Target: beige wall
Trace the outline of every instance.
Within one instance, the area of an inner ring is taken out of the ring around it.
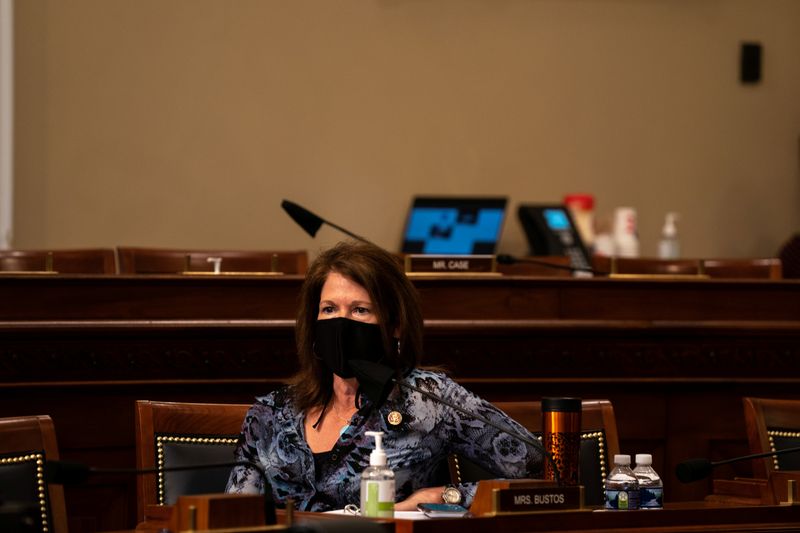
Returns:
[[[290,198],[386,247],[397,249],[406,210],[413,194],[505,194],[512,206],[500,247],[503,252],[524,253],[527,249],[514,211],[520,202],[556,201],[569,191],[593,191],[601,214],[625,204],[639,209],[643,254],[653,255],[665,211],[679,210],[686,256],[768,256],[800,226],[800,1],[790,0],[20,0],[15,3],[16,58],[15,243],[18,248],[135,245],[244,248],[308,248],[313,253],[341,237],[332,229],[323,229],[315,241],[306,236],[279,208],[281,198]],[[755,87],[738,83],[738,49],[741,40],[759,40],[764,46],[763,82]]]

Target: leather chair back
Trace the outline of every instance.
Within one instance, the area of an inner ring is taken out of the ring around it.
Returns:
[[[0,418],[0,507],[3,511],[0,515],[0,531],[17,531],[45,533],[67,533],[67,519],[63,488],[57,485],[49,485],[42,474],[47,460],[58,460],[59,456],[54,426],[49,416],[26,416],[24,417]]]
[[[117,270],[115,252],[111,249],[76,249],[74,250],[0,250],[0,272],[19,272],[65,274],[115,274]]]
[[[140,400],[136,402],[137,468],[155,468],[160,470],[167,467],[200,465],[233,462],[233,454],[246,413],[250,406],[246,404],[222,404],[171,402],[159,402]],[[173,505],[181,495],[217,493],[224,492],[231,467],[196,469],[139,476],[138,485],[138,515],[140,520],[144,519],[145,510],[148,505]]]
[[[750,450],[753,454],[779,451],[787,448],[800,447],[800,400],[784,399],[769,399],[747,397],[743,399],[744,412]],[[758,478],[768,478],[770,473],[780,470],[800,471],[800,452],[795,452],[782,455],[753,460],[754,475]]]

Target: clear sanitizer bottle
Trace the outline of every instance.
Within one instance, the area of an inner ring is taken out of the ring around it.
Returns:
[[[375,448],[370,455],[370,465],[361,473],[361,515],[366,517],[387,518],[393,518],[394,514],[395,490],[395,476],[393,472],[387,465],[387,457],[382,444],[383,432],[367,431],[366,435],[375,437]]]
[[[630,467],[631,460],[630,455],[624,455],[620,454],[614,456],[615,467],[606,479],[605,490],[605,509],[631,510],[638,509],[640,496],[638,482],[636,477]]]
[[[662,236],[658,248],[658,257],[661,259],[677,259],[681,256],[680,247],[680,242],[678,237],[677,226],[676,224],[679,217],[677,213],[669,212],[666,216],[664,225],[662,231]]]
[[[649,454],[637,454],[635,458],[636,462],[636,466],[633,471],[637,479],[639,486],[640,500],[639,505],[640,509],[661,509],[663,506],[663,483],[659,476],[652,467],[652,456]]]

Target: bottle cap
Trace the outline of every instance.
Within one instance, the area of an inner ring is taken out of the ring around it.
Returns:
[[[615,455],[614,456],[614,464],[619,465],[630,465],[631,461],[631,459],[630,455],[622,454],[617,454]]]
[[[652,455],[650,454],[636,454],[635,459],[637,465],[648,466],[652,464]]]
[[[371,431],[367,431],[365,435],[374,437],[376,446],[370,455],[370,466],[386,466],[387,462],[387,457],[382,445],[383,432]]]

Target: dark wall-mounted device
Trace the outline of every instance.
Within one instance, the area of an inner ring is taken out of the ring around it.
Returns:
[[[760,43],[750,42],[745,42],[741,44],[740,62],[740,81],[745,84],[753,84],[758,83],[761,79],[762,47]]]

